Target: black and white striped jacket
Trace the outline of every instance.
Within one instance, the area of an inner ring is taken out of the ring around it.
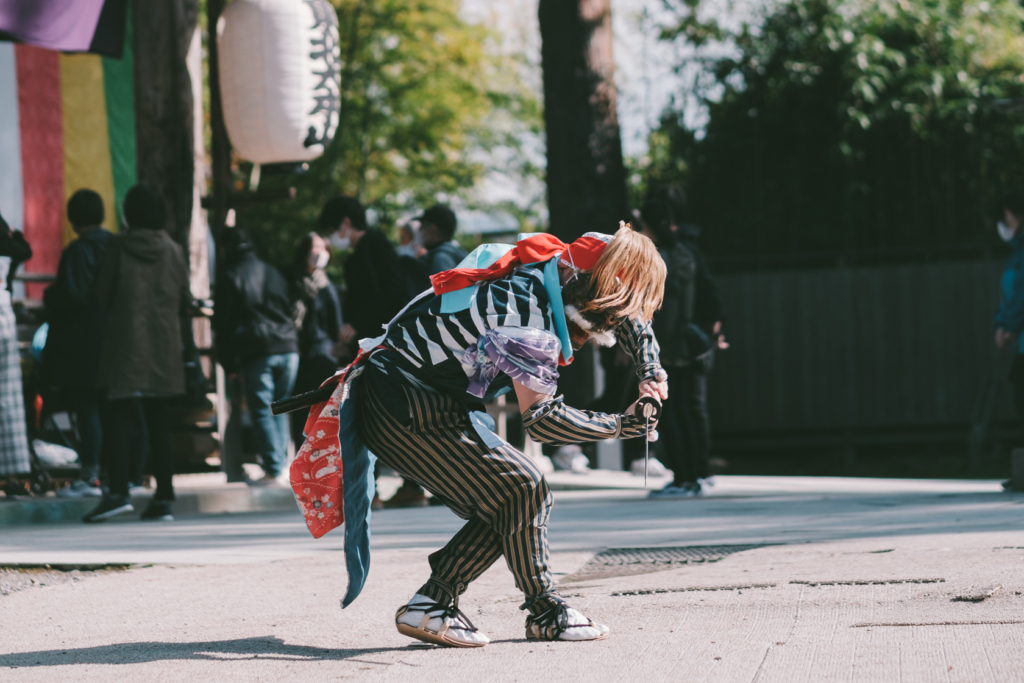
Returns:
[[[391,323],[383,345],[396,351],[406,372],[431,387],[460,399],[476,402],[477,398],[465,394],[474,368],[464,361],[467,349],[475,348],[481,338],[489,331],[504,327],[530,327],[556,336],[550,301],[544,286],[543,264],[521,266],[505,278],[475,284],[469,308],[453,313],[441,313],[442,296],[428,296],[407,310]],[[629,320],[615,329],[615,336],[625,351],[635,359],[640,380],[653,379],[661,369],[658,344],[650,324]],[[490,386],[484,401],[511,389],[511,378],[501,373]]]

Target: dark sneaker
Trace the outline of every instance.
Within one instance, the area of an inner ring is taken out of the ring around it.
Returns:
[[[152,499],[141,516],[141,520],[156,521],[173,521],[174,519],[170,501]]]
[[[404,483],[398,490],[392,498],[384,502],[384,507],[388,509],[398,508],[425,507],[429,505],[425,491],[418,485]]]
[[[81,480],[77,480],[68,486],[57,490],[56,497],[67,498],[102,497],[103,493],[101,489],[89,482]]]
[[[111,518],[135,510],[129,497],[123,496],[105,496],[96,508],[82,518],[84,523],[92,523],[101,522]]]
[[[249,486],[256,488],[283,488],[290,487],[281,478],[281,477],[269,474],[265,474],[262,478],[248,481]]]
[[[680,498],[700,496],[703,492],[700,482],[673,482],[661,489],[652,491],[648,495],[649,498]]]

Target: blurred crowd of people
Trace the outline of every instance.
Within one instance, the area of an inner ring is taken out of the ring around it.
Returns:
[[[44,292],[46,331],[40,366],[45,400],[63,408],[73,420],[80,477],[56,493],[64,497],[97,497],[98,505],[83,521],[98,522],[133,510],[131,494],[151,473],[157,486],[142,519],[172,519],[174,460],[168,410],[198,396],[201,401],[207,388],[192,334],[193,301],[186,254],[165,229],[165,210],[159,194],[144,184],[129,190],[123,203],[125,230],[115,235],[101,227],[107,213],[100,195],[89,189],[78,190],[67,203],[67,218],[76,236],[61,255],[56,279]],[[262,260],[245,226],[225,228],[216,247],[213,327],[215,356],[237,391],[228,396],[233,408],[245,406],[251,426],[252,446],[264,476],[248,481],[253,486],[284,486],[290,448],[301,444],[305,416],[271,415],[271,403],[293,394],[312,390],[355,357],[360,339],[374,337],[417,294],[430,286],[429,276],[457,265],[467,254],[455,241],[457,217],[449,207],[437,204],[400,228],[400,243],[396,248],[381,230],[368,225],[365,207],[353,197],[337,196],[324,203],[317,227],[299,240],[288,263],[280,269]],[[22,233],[12,229],[0,218],[0,423],[0,478],[24,477],[32,470],[33,448],[11,294],[15,270],[33,254]],[[408,481],[390,503],[399,506],[428,504],[421,487]],[[328,278],[327,267],[344,255],[344,283],[340,288]]]
[[[101,228],[106,210],[98,193],[80,189],[67,202],[67,217],[77,237],[63,252],[55,281],[43,294],[48,331],[42,361],[45,384],[74,420],[81,477],[58,495],[101,499],[84,521],[101,521],[133,510],[130,494],[151,473],[157,486],[143,519],[171,519],[174,496],[169,410],[186,395],[204,395],[206,377],[189,370],[190,353],[199,363],[192,332],[193,307],[186,254],[165,229],[164,207],[160,195],[144,184],[130,189],[122,205],[126,230],[116,235]],[[249,441],[264,475],[248,482],[255,486],[284,486],[290,452],[302,443],[305,414],[272,415],[271,404],[290,395],[311,391],[357,356],[359,340],[375,338],[411,299],[430,286],[430,276],[456,267],[468,254],[455,239],[459,221],[451,208],[439,203],[399,227],[397,246],[379,228],[368,225],[366,208],[354,197],[338,195],[324,203],[316,228],[300,238],[288,262],[280,269],[262,259],[245,226],[225,227],[217,244],[212,325],[216,357],[229,379],[229,399],[233,407],[245,406],[253,438]],[[677,186],[655,189],[634,216],[633,227],[654,241],[668,266],[665,304],[653,321],[671,388],[650,473],[675,477],[657,496],[699,495],[712,480],[708,460],[711,433],[707,404],[707,380],[716,351],[726,348],[721,297],[697,242],[701,229],[686,222],[686,197]],[[10,291],[12,273],[33,254],[23,236],[0,221],[0,274],[8,286],[0,293],[0,476],[29,472],[29,444]],[[636,399],[636,384],[628,356],[614,347],[600,350],[606,388],[593,407],[619,413]],[[374,507],[428,505],[426,493],[417,483],[405,480],[391,501],[374,500]],[[578,447],[564,447],[553,454],[556,469],[586,471],[590,465]],[[627,442],[624,467],[642,475],[642,444]],[[342,257],[344,283],[331,282],[327,267]]]
[[[166,230],[165,208],[158,192],[141,183],[128,191],[122,206],[124,229],[117,235],[102,228],[107,210],[99,193],[80,189],[67,201],[67,218],[76,236],[61,255],[56,278],[43,294],[47,330],[40,360],[43,395],[73,417],[80,476],[56,495],[99,499],[84,521],[100,521],[133,510],[131,494],[151,474],[157,484],[142,519],[172,519],[174,461],[168,411],[205,398],[208,382],[201,369],[191,324],[196,305],[191,294],[187,256]],[[281,269],[263,260],[245,226],[224,228],[217,245],[212,326],[215,356],[229,378],[230,404],[247,409],[253,439],[249,442],[264,475],[247,482],[254,486],[283,486],[290,453],[302,443],[305,414],[272,415],[271,404],[290,395],[311,391],[357,356],[359,340],[374,338],[419,293],[430,287],[430,276],[457,267],[468,255],[455,239],[459,223],[452,208],[439,203],[398,227],[396,246],[380,228],[368,225],[366,208],[354,197],[338,195],[324,203],[315,229],[301,237]],[[655,187],[633,217],[633,226],[654,242],[668,267],[664,303],[653,322],[670,388],[652,460],[645,460],[642,440],[623,442],[623,467],[637,475],[672,476],[672,481],[652,497],[697,496],[714,483],[709,461],[711,433],[707,386],[717,352],[727,348],[722,297],[698,243],[702,230],[689,222],[686,197],[678,186]],[[16,269],[32,257],[32,246],[0,217],[0,474],[4,479],[26,475],[32,468],[32,406],[26,403],[11,292]],[[1024,192],[1007,194],[1000,202],[998,234],[1012,248],[1001,281],[1001,301],[993,324],[996,345],[1016,350],[1010,376],[1016,408],[1024,413]],[[605,389],[592,408],[618,414],[637,399],[635,368],[621,348],[600,348]],[[554,468],[585,473],[592,465],[579,446],[564,446],[551,452]],[[427,506],[429,498],[416,482],[405,481],[389,501],[374,500],[374,506]],[[341,258],[344,282],[332,282],[327,268]]]
[[[42,383],[51,390],[46,400],[60,400],[75,420],[79,441],[80,478],[58,495],[100,497],[99,505],[84,518],[91,523],[133,510],[129,491],[141,483],[143,466],[156,477],[156,491],[142,515],[144,519],[171,519],[174,468],[166,413],[171,402],[187,392],[182,348],[193,348],[188,264],[182,248],[164,231],[165,209],[159,193],[145,185],[136,185],[126,193],[122,210],[127,229],[115,237],[101,228],[106,212],[100,195],[90,190],[78,190],[67,203],[67,218],[77,236],[62,254],[56,279],[43,295],[49,324],[42,356]],[[0,475],[27,473],[31,468],[16,334],[9,287],[0,302],[3,351],[0,414]],[[0,253],[10,259],[9,267],[32,256],[22,236],[4,224],[0,234]],[[100,471],[104,474],[105,491],[100,488]]]

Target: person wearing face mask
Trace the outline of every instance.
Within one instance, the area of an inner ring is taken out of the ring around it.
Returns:
[[[346,321],[340,332],[340,339],[352,349],[358,339],[378,336],[387,322],[396,315],[410,298],[395,249],[382,231],[368,228],[365,209],[356,198],[340,195],[326,201],[319,218],[320,234],[326,235],[335,254],[350,252],[344,262],[346,291],[343,302],[343,311]]]
[[[241,228],[225,229],[222,239],[223,269],[216,278],[214,330],[219,359],[226,372],[239,375],[243,382],[247,405],[257,442],[257,452],[266,476],[252,484],[276,487],[287,463],[290,427],[287,415],[271,415],[270,404],[292,394],[299,364],[298,339],[287,282],[277,270],[258,258],[249,235]]]
[[[402,256],[401,261],[408,280],[414,284],[410,292],[413,296],[430,287],[430,276],[454,268],[468,255],[453,239],[458,222],[454,213],[447,205],[437,204],[427,209],[417,220],[421,226],[408,245],[414,250],[415,260]],[[415,481],[405,477],[401,486],[391,498],[382,504],[386,508],[420,507],[429,504],[425,490]],[[411,232],[411,227],[407,225],[402,228]]]
[[[993,323],[996,347],[1003,348],[1012,344],[1016,351],[1009,377],[1013,390],[1013,400],[1019,415],[1024,419],[1024,337],[1021,333],[1024,329],[1024,233],[1021,224],[1024,219],[1024,190],[1006,194],[1000,201],[1000,220],[997,224],[997,231],[1001,239],[1009,245],[1012,251],[1006,262],[1001,280],[1000,301]]]
[[[399,226],[399,244],[396,249],[399,259],[399,263],[405,277],[410,299],[430,287],[430,274],[419,258],[427,252],[422,245],[420,232],[414,229],[411,222]]]
[[[410,223],[406,223],[399,228],[399,244],[396,250],[400,257],[417,258],[426,252],[421,243],[421,238],[419,234]]]
[[[351,251],[344,263],[346,289],[343,310],[346,321],[341,330],[340,341],[347,346],[346,352],[354,357],[358,340],[378,336],[387,324],[421,288],[413,286],[410,271],[402,264],[417,266],[417,262],[404,258],[400,259],[394,247],[382,232],[368,227],[365,210],[359,201],[352,197],[341,195],[328,200],[322,209],[319,221],[322,233],[328,234],[331,247],[337,251]],[[421,507],[429,504],[425,492],[413,481],[404,481],[397,500],[388,501],[392,507]],[[375,495],[373,506],[376,510],[386,505]]]
[[[309,233],[301,238],[297,245],[286,274],[289,283],[293,318],[298,331],[299,367],[293,391],[298,394],[317,389],[325,378],[333,374],[346,358],[345,346],[339,341],[343,323],[340,296],[324,272],[331,258],[326,241],[316,233]],[[292,439],[297,444],[301,444],[304,421],[293,414],[292,425]]]

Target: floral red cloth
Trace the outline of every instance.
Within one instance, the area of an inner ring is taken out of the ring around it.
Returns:
[[[341,402],[346,398],[347,390],[345,380],[348,374],[362,362],[365,355],[361,350],[355,361],[339,373],[326,381],[322,386],[337,384],[335,391],[327,402],[316,404],[311,408],[304,430],[307,436],[290,468],[290,484],[308,528],[315,539],[344,524],[344,498],[342,457],[339,438],[340,425],[339,420]]]

